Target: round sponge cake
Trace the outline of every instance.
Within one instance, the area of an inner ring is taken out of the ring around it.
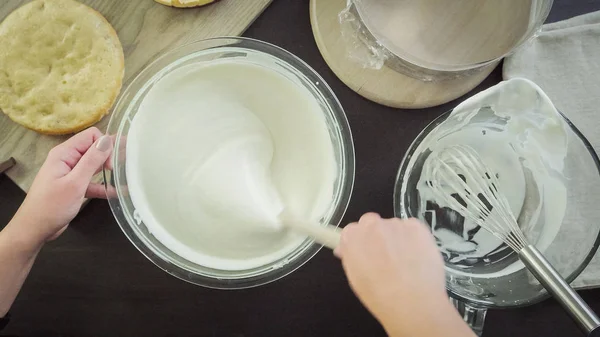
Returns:
[[[154,0],[157,2],[167,6],[177,7],[182,8],[197,7],[207,5],[214,2],[219,1],[217,0]]]
[[[124,71],[124,59],[122,47],[115,31],[102,15],[81,3],[71,0],[35,0],[19,8],[6,17],[0,25],[0,97],[0,109],[12,120],[30,129],[46,134],[65,134],[77,132],[99,121],[111,108],[121,88]]]

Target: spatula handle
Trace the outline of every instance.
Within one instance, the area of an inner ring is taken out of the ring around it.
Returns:
[[[339,245],[340,239],[341,229],[331,225],[322,225],[314,223],[290,221],[291,222],[285,222],[285,226],[296,232],[306,235],[312,238],[317,242],[333,250]]]

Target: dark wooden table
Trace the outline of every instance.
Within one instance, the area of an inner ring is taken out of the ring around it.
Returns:
[[[272,284],[253,289],[237,291],[220,291],[201,288],[175,279],[154,266],[131,245],[119,229],[105,201],[93,200],[72,223],[72,227],[57,240],[44,248],[12,310],[14,319],[3,333],[25,336],[182,336],[232,337],[353,336],[385,336],[384,332],[353,295],[348,287],[339,262],[325,249],[303,267],[287,277]],[[387,108],[365,100],[343,85],[328,68],[317,50],[310,28],[307,0],[276,0],[245,34],[276,44],[299,56],[317,70],[333,88],[346,110],[355,140],[357,168],[354,193],[344,222],[354,221],[365,211],[376,211],[387,217],[392,217],[392,190],[397,169],[405,151],[418,132],[435,117],[454,106],[464,98],[435,108],[412,111]],[[580,336],[576,327],[553,299],[533,306],[512,310],[488,312],[484,336]],[[6,176],[0,176],[0,226],[8,222],[25,196]],[[548,21],[555,21],[600,9],[600,1],[582,0],[556,0]],[[600,290],[591,290],[581,293],[596,311],[600,311]],[[501,81],[500,68],[495,70],[472,94]]]

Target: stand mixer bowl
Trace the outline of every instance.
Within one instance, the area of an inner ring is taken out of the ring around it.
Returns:
[[[600,201],[600,162],[590,143],[567,118],[561,115],[567,133],[568,145],[563,172],[566,178],[566,209],[563,220],[548,246],[543,249],[543,254],[567,282],[572,282],[586,267],[596,252],[600,243],[600,225],[597,220],[599,216],[596,206]],[[486,309],[491,308],[509,308],[529,305],[547,298],[548,294],[542,285],[524,268],[511,268],[506,266],[519,265],[518,256],[504,244],[500,244],[496,249],[482,257],[458,260],[444,251],[446,271],[446,288],[457,308],[476,333],[482,332]],[[405,218],[409,217],[426,218],[418,209],[420,198],[417,186],[425,160],[430,153],[420,145],[427,142],[433,131],[451,115],[448,111],[433,121],[422,131],[409,148],[400,166],[396,181],[394,195],[394,208],[396,216]],[[529,202],[537,202],[526,199],[525,206]],[[450,216],[442,221],[450,222]]]
[[[487,65],[496,63],[502,58],[508,55],[535,35],[548,15],[553,1],[513,0],[499,1],[493,0],[477,1],[459,0],[455,1],[433,0],[348,0],[348,8],[340,20],[351,22],[361,38],[372,54],[365,64],[381,64],[384,60],[387,66],[412,77],[428,81],[442,80],[467,75]]]

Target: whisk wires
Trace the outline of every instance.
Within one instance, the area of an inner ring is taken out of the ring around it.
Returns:
[[[426,182],[431,188],[436,201],[440,206],[445,205],[459,213],[465,218],[479,225],[506,243],[509,247],[518,252],[528,244],[519,226],[506,197],[499,189],[499,181],[497,176],[481,159],[477,152],[469,146],[461,145],[456,145],[432,152],[424,169],[428,171],[430,179]]]

